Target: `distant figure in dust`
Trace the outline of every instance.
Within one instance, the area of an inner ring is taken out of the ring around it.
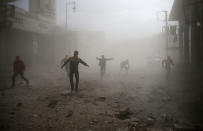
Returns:
[[[99,60],[100,71],[100,75],[101,79],[102,79],[106,71],[106,61],[113,60],[113,58],[105,58],[103,54],[101,57],[101,58],[96,57],[97,60]]]
[[[171,66],[175,64],[174,63],[170,56],[166,56],[168,57],[162,61],[162,67],[165,68],[167,73],[166,78],[168,79],[171,73]]]
[[[78,51],[74,51],[74,56],[68,58],[61,67],[62,68],[68,63],[70,62],[69,67],[69,71],[70,71],[69,75],[71,87],[71,94],[74,89],[73,76],[74,74],[75,76],[76,82],[75,91],[78,92],[79,76],[78,66],[79,64],[80,63],[84,65],[89,67],[89,65],[83,61],[83,60],[78,57]]]
[[[68,86],[70,86],[70,77],[69,76],[70,72],[69,68],[69,64],[68,62],[65,66],[65,70],[68,78]],[[68,55],[66,55],[61,61],[61,65],[62,65],[69,59]]]
[[[120,65],[120,71],[121,73],[124,68],[128,74],[128,72],[130,67],[128,58],[127,60],[121,62]]]
[[[24,77],[24,73],[26,68],[26,64],[25,66],[23,59],[22,61],[19,56],[16,56],[16,58],[13,65],[13,70],[14,72],[12,78],[12,87],[16,86],[15,85],[15,78],[19,75],[20,75],[22,79],[26,82],[27,86],[29,85],[29,80],[28,79]]]

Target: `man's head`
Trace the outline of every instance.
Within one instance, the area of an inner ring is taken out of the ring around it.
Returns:
[[[100,56],[103,58],[104,58],[104,55]]]
[[[78,56],[78,51],[76,49],[74,52],[74,56]]]
[[[171,59],[171,57],[169,56],[167,56],[167,59]]]
[[[16,60],[20,60],[20,57],[18,56],[16,56]]]

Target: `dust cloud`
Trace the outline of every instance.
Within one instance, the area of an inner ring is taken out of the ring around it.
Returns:
[[[11,20],[12,26],[0,29],[0,51],[1,57],[0,70],[1,74],[0,119],[0,130],[51,130],[84,131],[132,131],[131,129],[146,129],[151,128],[172,130],[181,127],[186,127],[199,128],[202,124],[202,109],[200,97],[203,89],[192,90],[193,84],[197,77],[184,70],[179,48],[179,39],[177,38],[179,25],[168,21],[161,21],[157,14],[167,12],[167,19],[172,8],[173,0],[144,0],[140,1],[124,0],[79,0],[75,1],[55,0],[16,0],[7,2],[11,9],[15,7],[15,16],[10,15],[8,20]],[[17,59],[19,55],[21,61],[16,64]],[[169,23],[170,31],[165,25]],[[77,65],[79,61],[79,68],[77,72]]]

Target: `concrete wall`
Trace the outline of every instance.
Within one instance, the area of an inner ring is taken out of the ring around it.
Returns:
[[[12,65],[14,60],[17,55],[21,57],[25,62],[28,65],[26,66],[31,66],[32,62],[32,34],[28,32],[25,32],[20,30],[12,29],[8,29],[6,33],[6,51],[7,49],[6,56],[6,60],[10,71],[11,69],[12,71]]]
[[[0,64],[1,70],[3,70],[12,71],[13,61],[15,60],[15,56],[20,56],[24,61],[28,68],[33,68],[41,66],[52,65],[54,65],[55,59],[55,45],[54,38],[52,35],[38,34],[30,32],[26,32],[21,30],[13,29],[9,29],[4,32],[5,33],[1,32],[0,35],[1,40],[0,47],[0,56],[1,60],[2,60]],[[37,50],[35,47],[33,41],[37,41]]]

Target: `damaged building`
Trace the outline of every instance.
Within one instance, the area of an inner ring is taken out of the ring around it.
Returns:
[[[179,23],[179,44],[180,50],[179,48],[181,58],[185,64],[186,65],[188,65],[188,67],[192,67],[198,71],[203,69],[202,67],[203,61],[203,54],[201,50],[203,49],[203,23],[202,18],[203,20],[203,0],[175,0],[171,11],[170,17],[169,21],[178,21]]]
[[[5,8],[4,22],[2,22],[1,27],[1,56],[3,60],[1,64],[1,69],[6,70],[10,70],[12,63],[14,59],[17,55],[21,56],[25,61],[27,63],[28,67],[32,67],[33,65],[47,63],[53,63],[54,51],[53,34],[54,33],[50,31],[56,26],[55,11],[55,4],[53,0],[49,5],[42,2],[34,0],[30,0],[29,7],[29,11],[27,11],[14,5],[14,3],[10,1],[6,1],[1,3],[1,7]],[[39,7],[37,4],[40,4],[40,9]]]

